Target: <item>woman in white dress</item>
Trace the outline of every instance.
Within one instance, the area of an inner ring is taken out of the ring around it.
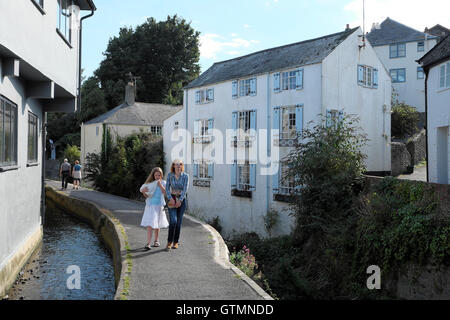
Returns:
[[[155,241],[153,245],[155,247],[160,247],[159,238],[159,228],[167,228],[169,224],[164,211],[165,201],[164,197],[166,190],[165,191],[166,181],[162,180],[163,172],[161,168],[158,167],[153,169],[145,182],[141,187],[140,190],[146,198],[145,210],[141,222],[141,226],[147,227],[147,245],[145,246],[145,250],[151,250],[151,244],[153,229],[155,230]]]

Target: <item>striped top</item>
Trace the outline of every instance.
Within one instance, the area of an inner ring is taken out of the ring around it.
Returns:
[[[169,200],[173,199],[171,193],[175,191],[181,191],[181,193],[179,199],[182,202],[185,198],[188,188],[189,179],[189,175],[184,172],[182,172],[178,180],[177,178],[176,178],[174,173],[170,172],[167,177],[167,182],[166,193]]]

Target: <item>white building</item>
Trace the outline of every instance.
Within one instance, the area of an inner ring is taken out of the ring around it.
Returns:
[[[279,135],[273,138],[279,146],[279,160],[290,151],[296,130],[300,130],[320,114],[336,119],[343,113],[357,115],[370,141],[365,151],[367,155],[367,170],[373,173],[390,173],[390,115],[391,81],[389,75],[369,43],[363,44],[360,27],[335,34],[270,49],[214,64],[198,78],[185,87],[183,111],[165,121],[164,150],[168,164],[175,158],[181,157],[188,164],[186,172],[190,174],[188,197],[189,211],[206,219],[219,217],[225,233],[253,231],[266,236],[263,218],[272,207],[281,213],[280,220],[276,233],[285,233],[290,231],[293,221],[288,214],[287,200],[294,187],[292,181],[280,181],[286,167],[282,161],[274,175],[265,175],[260,171],[268,166],[263,159],[270,155],[275,156],[275,147],[264,144],[271,141],[271,129],[280,129]],[[218,138],[212,136],[213,128],[225,135],[226,129],[241,129],[245,131],[223,142],[223,148],[219,147],[208,159],[207,150],[209,145]],[[188,136],[180,137],[181,144],[186,143],[187,147],[184,153],[178,153],[179,142],[170,141],[170,131],[176,124],[190,132]],[[215,158],[221,151],[225,154],[229,148],[237,153],[236,161]],[[249,154],[252,147],[258,147],[261,153],[256,159]],[[205,154],[199,159],[194,151],[195,147],[205,150]],[[251,141],[246,144],[244,138],[250,136]]]
[[[392,84],[399,102],[403,102],[414,107],[420,112],[424,113],[425,109],[424,74],[422,68],[416,61],[432,48],[437,42],[437,37],[416,30],[395,21],[387,17],[379,26],[374,26],[371,31],[367,36],[367,38],[391,76],[392,80]]]
[[[75,112],[79,82],[80,26],[81,10],[90,10],[92,15],[96,8],[91,0],[46,0],[20,1],[0,0],[0,203],[0,298],[15,280],[18,273],[42,238],[42,218],[44,207],[43,179],[45,130],[45,116],[47,112]]]
[[[183,106],[175,106],[162,104],[135,102],[135,88],[130,82],[126,87],[125,99],[124,103],[97,117],[81,124],[81,158],[82,164],[86,162],[86,157],[88,153],[95,153],[99,154],[101,151],[103,132],[108,129],[114,142],[117,137],[124,137],[133,133],[137,133],[141,130],[145,131],[149,131],[156,135],[162,135],[163,125],[164,120],[181,110]]]
[[[426,95],[427,125],[428,181],[431,182],[445,184],[450,184],[450,85],[450,34],[442,40],[431,50],[418,61],[423,66],[426,76]]]

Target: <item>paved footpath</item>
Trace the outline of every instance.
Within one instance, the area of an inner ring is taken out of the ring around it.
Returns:
[[[234,272],[231,267],[217,262],[217,250],[215,250],[215,241],[210,231],[201,224],[185,215],[182,224],[179,249],[166,251],[168,229],[160,229],[160,236],[161,247],[153,248],[149,251],[142,250],[146,243],[146,229],[140,226],[141,219],[144,211],[144,202],[133,201],[125,198],[86,189],[72,190],[70,183],[68,189],[62,192],[71,197],[96,203],[100,207],[107,209],[121,222],[126,231],[131,252],[133,265],[130,277],[130,287],[128,299],[133,300],[147,299],[152,300],[166,299],[175,300],[234,300],[238,299],[251,300],[263,299],[260,288],[255,289]],[[51,186],[56,190],[60,190],[60,182],[46,180],[46,185]]]

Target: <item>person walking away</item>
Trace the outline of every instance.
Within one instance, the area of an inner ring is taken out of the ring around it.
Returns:
[[[69,164],[67,158],[65,158],[63,163],[61,164],[60,169],[60,176],[62,180],[62,185],[61,190],[63,190],[67,189],[68,180],[71,168],[70,162]]]
[[[168,205],[169,209],[169,227],[167,249],[178,249],[179,245],[179,240],[181,229],[182,220],[187,204],[187,199],[186,199],[189,180],[189,175],[184,172],[184,165],[182,161],[177,159],[172,162],[171,171],[168,175],[167,180],[166,194],[169,201]]]
[[[74,189],[78,190],[80,187],[81,175],[81,171],[82,167],[79,163],[79,160],[77,160],[76,159],[75,164],[72,169],[73,185],[73,189]]]
[[[157,167],[153,168],[145,183],[141,186],[140,190],[146,198],[146,203],[144,212],[140,226],[147,227],[147,245],[143,248],[146,250],[151,250],[152,231],[155,230],[155,241],[153,245],[155,247],[160,247],[159,236],[159,232],[160,228],[167,228],[169,225],[164,211],[165,201],[164,195],[166,194],[166,181],[162,180],[163,172],[161,168]]]

